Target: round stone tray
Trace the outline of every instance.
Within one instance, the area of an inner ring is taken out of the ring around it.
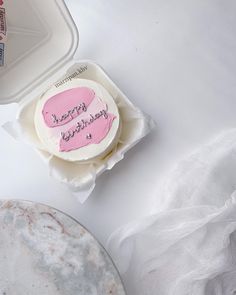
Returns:
[[[54,209],[44,205],[23,201],[0,201],[0,295],[99,295],[125,295],[124,290],[119,275],[110,258],[103,248],[94,238],[91,234],[72,218]]]

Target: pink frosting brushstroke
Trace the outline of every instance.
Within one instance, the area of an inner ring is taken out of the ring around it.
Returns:
[[[78,87],[67,90],[55,95],[48,100],[45,104],[42,111],[45,123],[50,129],[55,127],[64,125],[80,115],[81,113],[86,112],[88,107],[93,100],[95,96],[95,92],[91,89],[86,87]]]

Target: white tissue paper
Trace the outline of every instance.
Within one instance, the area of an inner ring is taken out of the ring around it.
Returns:
[[[118,143],[114,149],[107,156],[102,159],[97,159],[83,164],[79,163],[66,161],[55,156],[49,153],[46,148],[41,142],[37,136],[34,124],[34,115],[38,97],[31,99],[26,102],[20,104],[19,112],[16,121],[7,123],[3,126],[8,133],[12,135],[15,139],[26,142],[38,151],[48,167],[51,175],[63,183],[67,185],[72,192],[78,199],[82,203],[86,200],[95,187],[96,178],[106,170],[110,170],[117,163],[123,159],[125,153],[150,132],[154,125],[150,117],[134,106],[109,78],[99,66],[91,62],[86,62],[73,65],[62,78],[54,83],[54,85],[59,85],[78,78],[94,80],[104,86],[110,93],[118,106],[123,127],[121,133]]]
[[[177,165],[156,196],[157,200],[155,210],[146,218],[127,225],[117,230],[109,239],[108,248],[123,277],[129,295],[236,295],[236,129],[225,132],[212,142],[202,147]]]

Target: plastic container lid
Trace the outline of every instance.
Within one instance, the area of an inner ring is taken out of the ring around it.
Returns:
[[[78,46],[78,31],[66,6],[63,0],[52,0],[48,1],[30,0],[5,0],[4,3],[6,9],[7,29],[7,39],[5,57],[5,65],[0,68],[0,104],[4,104],[14,102],[18,102],[23,99],[58,71],[65,66],[71,61]]]

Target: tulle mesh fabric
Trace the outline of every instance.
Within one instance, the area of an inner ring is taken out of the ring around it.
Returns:
[[[156,196],[156,205],[154,210],[145,218],[127,225],[117,230],[110,238],[108,244],[109,251],[117,264],[125,283],[128,295],[236,295],[236,130],[228,130],[208,144],[203,146],[198,150],[180,162],[167,178]]]

